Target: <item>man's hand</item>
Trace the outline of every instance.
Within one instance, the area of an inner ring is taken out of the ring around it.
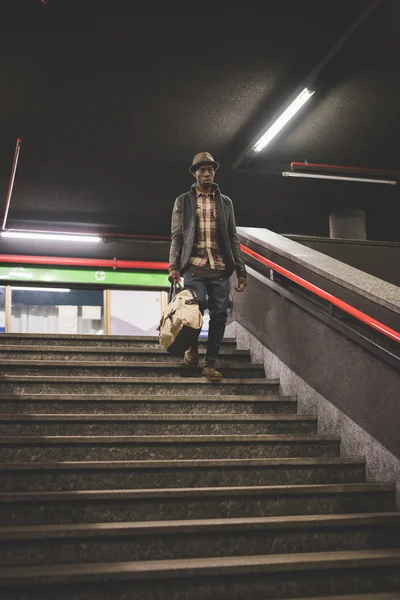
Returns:
[[[238,286],[234,289],[239,292],[243,292],[245,288],[247,285],[247,281],[246,277],[242,276],[240,277],[238,277]]]
[[[175,282],[179,283],[181,280],[181,276],[179,270],[171,270],[168,279],[171,284],[172,284]]]

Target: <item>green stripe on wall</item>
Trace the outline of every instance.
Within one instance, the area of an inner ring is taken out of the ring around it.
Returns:
[[[169,288],[168,273],[160,273],[136,271],[127,271],[107,269],[85,268],[58,268],[36,267],[17,267],[13,265],[0,265],[0,280],[4,283],[16,282],[20,283],[25,282],[53,284],[53,283],[98,285],[103,287],[116,286],[147,287],[162,289]]]

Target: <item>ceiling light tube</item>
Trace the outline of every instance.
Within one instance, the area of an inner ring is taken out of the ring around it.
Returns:
[[[348,181],[366,183],[371,183],[393,185],[397,185],[397,181],[391,180],[374,179],[364,178],[359,178],[347,176],[326,175],[322,174],[301,173],[289,171],[282,172],[282,176],[286,177],[309,178],[314,179],[335,180]]]
[[[96,243],[101,242],[102,238],[98,236],[90,235],[78,235],[62,234],[40,233],[17,231],[7,231],[1,233],[2,237],[13,238],[26,239],[45,240],[60,241],[77,242]]]
[[[12,286],[12,290],[15,291],[15,290],[20,291],[30,291],[49,292],[71,292],[71,290],[67,288],[62,288],[40,287],[36,287]]]
[[[300,109],[312,96],[316,92],[305,88],[273,124],[256,143],[253,148],[255,152],[259,152],[265,148],[271,141],[293,117]]]

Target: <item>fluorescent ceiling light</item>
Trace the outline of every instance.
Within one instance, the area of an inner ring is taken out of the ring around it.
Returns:
[[[63,241],[86,242],[91,243],[96,243],[100,242],[102,238],[97,236],[91,235],[81,235],[46,233],[38,233],[18,231],[6,231],[2,233],[2,237],[14,238],[27,239],[44,240]]]
[[[12,290],[17,290],[19,291],[24,290],[28,291],[53,292],[69,292],[72,290],[65,288],[56,288],[46,287],[48,288],[40,287],[31,287],[25,286],[27,287],[21,286],[12,286]]]
[[[279,132],[300,109],[312,96],[315,92],[305,88],[267,131],[257,142],[254,147],[254,152],[259,152],[264,149]]]
[[[305,173],[301,173],[289,171],[282,172],[282,176],[287,177],[307,178],[316,179],[338,180],[345,181],[349,181],[367,183],[372,183],[392,185],[397,185],[397,181],[393,180],[370,179],[366,178],[359,178],[347,176],[342,176],[319,174]]]

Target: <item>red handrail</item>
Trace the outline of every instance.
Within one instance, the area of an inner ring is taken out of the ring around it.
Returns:
[[[273,262],[254,251],[241,244],[241,249],[243,253],[257,260],[263,264],[269,267],[308,290],[331,303],[352,316],[393,340],[400,343],[400,333],[383,324],[329,293],[314,285]]]
[[[121,260],[116,258],[112,259],[94,259],[88,258],[66,257],[37,256],[25,255],[14,255],[0,254],[0,263],[8,263],[24,265],[27,264],[51,266],[49,265],[63,266],[86,267],[94,267],[120,269],[136,269],[155,270],[168,271],[169,263],[165,262],[145,261],[135,261]]]

